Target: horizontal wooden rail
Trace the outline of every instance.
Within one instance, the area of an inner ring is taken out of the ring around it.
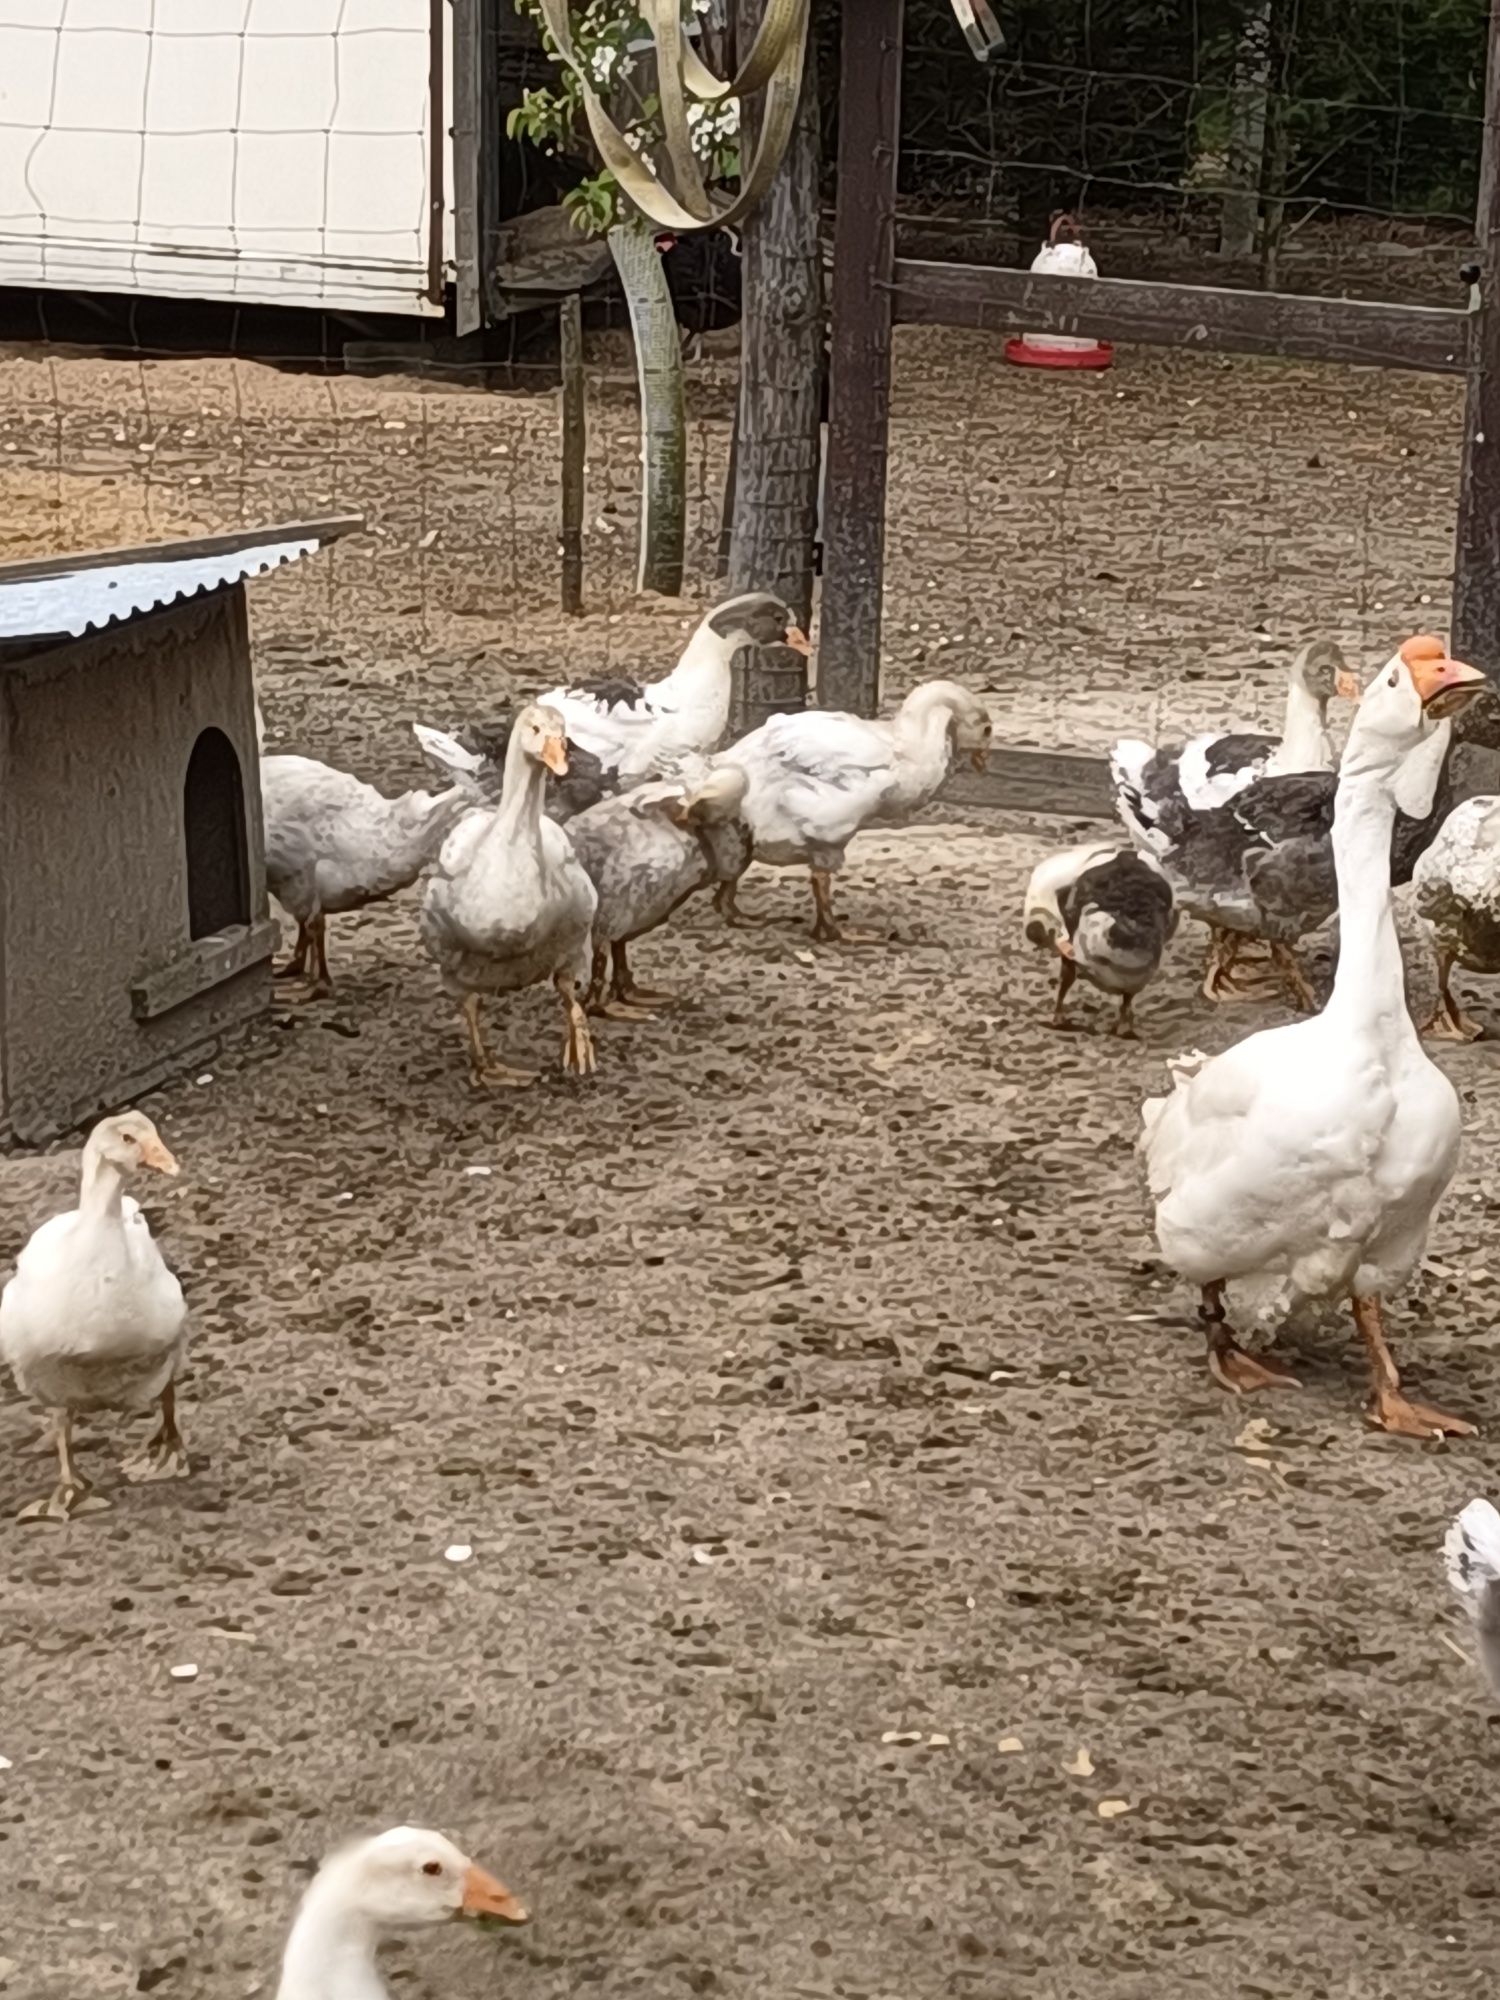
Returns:
[[[1469,311],[1118,279],[1085,279],[986,266],[897,259],[892,286],[895,320],[905,323],[972,327],[1004,333],[1049,333],[1191,349],[1379,366],[1422,372],[1461,374],[1467,369]]]
[[[954,772],[940,794],[944,803],[1087,819],[1114,819],[1114,806],[1106,760],[1072,754],[999,748],[992,750],[984,773],[962,768]]]

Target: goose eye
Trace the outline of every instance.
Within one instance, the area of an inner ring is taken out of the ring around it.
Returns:
[[[432,1877],[440,1876],[442,1872],[442,1863],[433,1860],[423,1864],[422,1872],[426,1875]]]
[[[1393,670],[1388,679],[1387,685],[1393,687],[1398,684],[1399,676],[1398,672]]]

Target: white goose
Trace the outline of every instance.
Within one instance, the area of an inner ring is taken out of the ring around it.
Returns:
[[[123,1192],[126,1180],[143,1167],[174,1176],[180,1169],[148,1117],[132,1111],[96,1124],[83,1150],[79,1206],[44,1222],[21,1249],[15,1273],[0,1296],[0,1357],[10,1366],[20,1389],[52,1410],[60,1480],[51,1495],[24,1508],[21,1520],[66,1519],[109,1508],[75,1467],[70,1434],[74,1412],[106,1409],[138,1411],[160,1402],[161,1426],[140,1455],[126,1464],[127,1477],[143,1480],[184,1476],[190,1468],[176,1421],[175,1384],[186,1350],[186,1308],[180,1284],[161,1256],[137,1202]]]
[[[1404,1435],[1469,1434],[1471,1424],[1404,1396],[1382,1327],[1382,1296],[1409,1274],[1421,1258],[1432,1214],[1457,1164],[1462,1119],[1453,1085],[1429,1060],[1408,1014],[1388,877],[1396,807],[1419,817],[1428,809],[1448,750],[1449,717],[1487,684],[1480,671],[1449,658],[1438,640],[1409,640],[1365,692],[1340,767],[1333,837],[1341,928],[1340,960],[1329,1004],[1315,1017],[1258,1033],[1209,1061],[1198,1054],[1173,1064],[1173,1091],[1144,1105],[1142,1139],[1162,1256],[1200,1289],[1211,1373],[1222,1385],[1240,1393],[1291,1381],[1279,1366],[1252,1358],[1236,1342],[1225,1315],[1225,1285],[1245,1280],[1265,1302],[1348,1298],[1371,1363],[1371,1421]]]
[[[552,818],[564,822],[603,797],[654,777],[675,778],[688,760],[716,751],[728,726],[733,690],[732,660],[743,647],[784,644],[806,655],[812,647],[786,603],[768,592],[755,591],[727,600],[704,615],[672,670],[659,681],[644,684],[621,674],[569,683],[536,698],[563,716],[569,747],[569,770],[548,781],[546,810]],[[503,713],[492,720],[471,723],[456,732],[462,747],[498,765],[504,761],[514,717]]]
[[[312,960],[309,996],[327,994],[332,988],[326,953],[326,916],[362,909],[411,885],[478,794],[473,784],[459,781],[438,795],[416,789],[392,799],[350,774],[311,758],[273,754],[260,759],[267,886],[272,896],[298,924],[294,957],[276,973],[278,978],[306,978]]]
[[[460,1002],[467,1027],[473,1080],[477,1085],[523,1087],[535,1082],[537,1073],[494,1062],[485,1046],[479,1015],[482,995],[517,991],[547,979],[554,984],[568,1013],[563,1069],[582,1075],[595,1070],[593,1041],[578,987],[587,988],[591,969],[591,930],[597,895],[563,828],[543,815],[544,787],[548,772],[565,775],[568,765],[562,716],[545,705],[530,705],[517,716],[507,747],[501,803],[495,809],[470,811],[444,843],[426,883],[420,916],[421,939],[441,970],[445,989]]]
[[[1492,1691],[1500,1696],[1500,1514],[1489,1500],[1478,1497],[1466,1505],[1448,1529],[1444,1545],[1445,1564],[1450,1585],[1462,1603],[1474,1629],[1481,1668]]]
[[[389,1990],[377,1967],[377,1951],[383,1939],[399,1930],[429,1927],[466,1917],[519,1925],[529,1920],[526,1908],[502,1883],[471,1861],[441,1834],[413,1827],[399,1827],[352,1845],[326,1859],[303,1897],[285,1948],[276,2000],[389,2000]]]
[[[749,784],[741,815],[751,832],[756,860],[775,866],[808,866],[816,914],[813,937],[821,942],[861,941],[861,934],[843,928],[833,913],[832,877],[842,866],[847,845],[863,827],[906,824],[937,795],[962,751],[982,769],[993,731],[989,713],[976,695],[955,682],[938,680],[915,687],[890,720],[868,720],[848,713],[813,709],[777,714],[726,750],[721,761],[741,767]],[[715,892],[715,905],[730,923],[741,921],[732,880]]]

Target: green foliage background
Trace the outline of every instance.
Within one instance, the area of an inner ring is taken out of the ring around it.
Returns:
[[[908,0],[903,183],[907,193],[984,195],[1033,205],[1166,206],[1215,185],[1227,135],[1236,53],[1251,8],[1247,0],[997,0],[1009,46],[990,66],[973,63],[956,31],[949,0]],[[1313,205],[1385,215],[1472,217],[1481,134],[1487,0],[1271,0],[1276,51],[1272,82],[1284,105],[1289,153],[1286,185],[1293,212]],[[828,5],[819,17],[830,60],[835,49],[837,5]]]

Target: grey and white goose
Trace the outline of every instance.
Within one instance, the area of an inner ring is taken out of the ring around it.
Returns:
[[[807,655],[811,645],[790,608],[774,594],[756,591],[737,596],[710,610],[698,625],[672,670],[660,681],[643,683],[619,674],[563,685],[535,699],[563,715],[568,745],[568,773],[549,780],[545,808],[548,817],[564,822],[606,796],[651,779],[676,777],[687,758],[706,756],[718,747],[727,729],[732,700],[732,661],[744,647],[783,644]],[[457,728],[453,733],[462,748],[503,767],[515,708]]]
[[[1038,949],[1056,952],[1060,970],[1051,1024],[1058,1029],[1072,1025],[1065,1016],[1066,997],[1078,976],[1120,1001],[1112,1033],[1119,1038],[1136,1039],[1133,1001],[1159,969],[1177,921],[1172,890],[1157,863],[1127,850],[1115,850],[1102,843],[1088,843],[1046,858],[1031,874],[1025,901],[1025,935]]]

